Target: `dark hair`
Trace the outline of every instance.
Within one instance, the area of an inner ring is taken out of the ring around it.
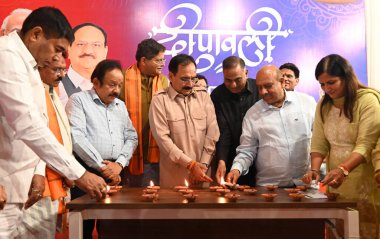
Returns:
[[[91,76],[91,82],[93,82],[96,77],[100,83],[100,85],[103,85],[104,79],[106,73],[115,69],[120,69],[118,70],[122,71],[122,68],[120,62],[116,60],[106,59],[101,61],[100,61],[95,68]]]
[[[24,22],[21,30],[21,34],[24,35],[29,31],[35,27],[39,26],[43,29],[44,35],[47,39],[55,38],[56,39],[60,38],[64,38],[68,40],[70,44],[73,42],[74,38],[73,32],[70,24],[67,19],[59,9],[51,7],[41,7],[31,12]]]
[[[137,62],[143,57],[147,58],[149,61],[161,52],[165,52],[166,48],[155,40],[151,38],[143,40],[139,43],[137,49],[135,57]]]
[[[169,72],[176,74],[178,71],[178,66],[180,65],[185,66],[191,64],[192,62],[195,66],[196,68],[196,64],[194,59],[192,56],[184,54],[180,54],[178,55],[177,55],[171,59],[168,68],[169,68]]]
[[[281,70],[282,69],[288,69],[292,71],[293,71],[293,72],[295,76],[295,78],[299,78],[300,72],[300,71],[296,65],[292,63],[286,63],[282,65],[278,68]]]
[[[208,82],[207,78],[203,75],[199,74],[197,74],[196,78],[197,76],[198,80],[202,80],[201,79],[205,81],[206,85],[207,86],[208,86]]]
[[[243,59],[239,57],[235,56],[230,56],[223,60],[222,66],[223,70],[226,69],[231,69],[237,67],[238,63],[243,70],[245,67],[245,63]]]
[[[315,76],[318,81],[318,77],[324,73],[334,77],[338,77],[345,82],[344,87],[344,114],[352,123],[353,119],[353,110],[357,97],[357,90],[359,89],[368,88],[361,83],[358,79],[350,63],[346,59],[339,55],[335,54],[331,54],[322,58],[317,65],[315,71]],[[322,101],[320,111],[323,120],[323,108],[330,104],[334,103],[329,95],[325,94]]]
[[[104,46],[107,46],[107,32],[101,27],[100,26],[93,23],[87,22],[80,24],[74,27],[73,30],[73,32],[74,36],[76,32],[80,29],[87,26],[91,26],[98,29],[103,35],[105,40],[104,42]]]

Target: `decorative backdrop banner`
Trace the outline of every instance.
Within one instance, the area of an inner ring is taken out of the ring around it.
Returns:
[[[109,46],[108,58],[120,60],[125,68],[134,63],[137,44],[145,38],[154,38],[166,47],[165,57],[168,63],[172,57],[180,53],[191,54],[198,64],[198,73],[205,75],[210,83],[209,91],[223,82],[221,63],[228,56],[237,55],[245,59],[250,78],[255,78],[256,72],[265,64],[280,65],[287,62],[295,63],[300,69],[300,83],[295,90],[312,95],[318,100],[320,96],[320,87],[314,76],[315,65],[323,56],[336,52],[348,59],[353,66],[360,80],[367,85],[365,34],[365,21],[364,0],[359,0],[344,4],[329,4],[311,0],[260,0],[256,1],[244,0],[190,0],[186,1],[172,0],[145,0],[141,1],[131,0],[83,0],[79,1],[57,0],[52,1],[44,0],[0,0],[0,22],[15,8],[35,9],[42,6],[53,6],[59,8],[66,15],[73,27],[84,22],[91,22],[99,25],[107,31]],[[163,73],[168,74],[167,66]]]

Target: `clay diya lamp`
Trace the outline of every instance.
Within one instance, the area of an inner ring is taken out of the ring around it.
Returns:
[[[302,191],[306,191],[308,187],[305,185],[298,185],[300,186],[296,186],[296,188],[301,190]]]
[[[305,195],[300,193],[289,193],[288,196],[294,201],[301,201],[302,199],[302,197],[303,199]]]
[[[188,186],[175,186],[174,189],[174,191],[180,191],[178,190],[188,189]]]
[[[223,196],[227,199],[228,202],[236,202],[240,196],[239,194],[235,193],[227,193]]]
[[[284,190],[289,193],[297,193],[302,189],[296,188],[285,188]]]
[[[229,189],[217,189],[216,191],[220,196],[224,196],[227,192],[228,193],[232,191]]]
[[[278,185],[266,185],[265,188],[269,191],[274,192],[278,187]]]
[[[152,194],[142,194],[142,197],[143,201],[151,202],[158,199],[159,195],[156,193]]]
[[[158,191],[156,189],[152,189],[149,188],[145,189],[143,191],[144,194],[156,194]]]
[[[336,201],[338,196],[339,196],[339,193],[330,192],[326,192],[325,195],[326,195],[328,200],[331,201]]]
[[[197,194],[189,193],[187,194],[182,195],[185,197],[183,198],[186,198],[188,202],[194,202],[198,196]]]
[[[160,186],[147,186],[147,189],[153,189],[158,191],[159,189],[160,191]]]
[[[211,186],[209,187],[210,191],[216,192],[215,191],[218,189],[223,189],[223,187],[221,186]]]
[[[248,189],[251,187],[247,185],[240,185],[236,187],[238,188],[237,189],[240,191],[244,191],[244,189]]]
[[[183,194],[189,194],[195,192],[191,189],[185,188],[187,189],[181,189],[177,192],[179,192]]]
[[[273,202],[274,198],[278,195],[277,194],[271,193],[264,193],[260,195],[265,199],[266,202]]]
[[[253,195],[256,194],[257,190],[258,189],[252,188],[247,188],[249,189],[244,189],[243,192],[249,194],[249,195]]]

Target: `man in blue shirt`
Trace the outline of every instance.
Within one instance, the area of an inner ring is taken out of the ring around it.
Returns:
[[[290,187],[303,183],[300,179],[309,167],[310,142],[311,138],[314,115],[316,105],[315,101],[305,94],[297,92],[285,91],[284,86],[284,82],[281,71],[276,67],[272,65],[267,65],[260,69],[256,76],[256,83],[262,100],[259,101],[247,111],[243,121],[243,131],[240,140],[240,144],[237,149],[237,155],[234,160],[231,170],[227,177],[227,182],[236,183],[239,177],[248,173],[249,166],[255,163],[257,174],[256,178],[258,186],[272,185],[278,185],[284,187]]]
[[[93,89],[73,94],[68,103],[66,108],[72,129],[73,147],[75,152],[83,162],[87,168],[88,166],[113,184],[118,184],[120,181],[118,176],[122,169],[127,166],[132,155],[137,145],[137,134],[133,127],[124,103],[117,98],[120,93],[120,89],[123,77],[120,65],[118,62],[111,60],[103,60],[97,66],[92,74],[91,79],[94,85]]]
[[[119,97],[123,76],[121,66],[119,62],[112,60],[103,60],[95,68],[91,76],[91,80],[93,84],[93,89],[73,94],[70,98],[67,104],[66,109],[69,118],[72,134],[73,148],[79,162],[88,170],[102,177],[111,185],[116,185],[120,183],[121,179],[120,174],[123,168],[128,165],[133,153],[137,146],[137,134],[130,119],[124,103],[116,97]],[[87,220],[84,224],[84,238],[91,238],[91,234],[94,224],[93,220]],[[72,189],[72,198],[76,198],[84,194],[76,187]]]

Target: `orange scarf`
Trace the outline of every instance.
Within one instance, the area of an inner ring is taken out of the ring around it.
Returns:
[[[143,174],[143,155],[142,132],[142,117],[141,82],[141,73],[136,64],[134,64],[127,69],[125,73],[124,89],[125,103],[127,108],[133,125],[137,132],[139,141],[138,148],[134,153],[130,161],[129,166],[129,170],[132,175],[138,175]],[[159,163],[159,150],[157,144],[152,135],[151,130],[149,133],[149,141],[148,156],[147,158],[150,163]],[[158,91],[166,87],[167,85],[167,81],[166,77],[161,74],[153,77],[152,92],[152,96]]]
[[[63,177],[59,174],[46,166],[45,189],[43,197],[50,196],[53,201],[67,196],[67,193],[63,186]],[[51,98],[50,97],[49,92],[45,90],[45,95],[47,107],[47,111],[49,120],[49,128],[59,142],[63,145],[63,141],[59,126],[58,121],[57,115]],[[60,214],[64,212],[65,206],[64,208],[63,200],[60,200],[58,213]]]

